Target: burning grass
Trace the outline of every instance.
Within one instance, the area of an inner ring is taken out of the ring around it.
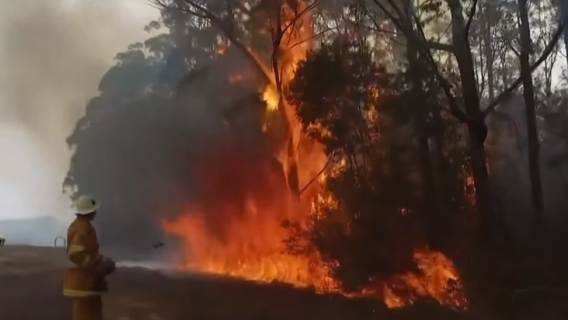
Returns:
[[[294,255],[287,253],[284,247],[285,230],[274,221],[260,219],[257,211],[252,205],[243,217],[226,220],[224,223],[232,233],[222,238],[214,235],[201,211],[194,211],[171,221],[164,221],[164,227],[167,232],[182,239],[185,245],[186,263],[180,267],[186,270],[227,276],[265,283],[278,282],[286,283],[301,288],[309,287],[322,294],[341,294],[351,298],[379,298],[390,308],[399,308],[414,304],[419,298],[432,298],[442,305],[458,310],[467,310],[468,303],[459,273],[451,260],[441,253],[425,249],[416,250],[414,257],[418,271],[403,273],[384,280],[371,280],[368,286],[357,292],[352,292],[342,289],[341,283],[332,276],[333,265],[326,264],[315,249],[312,255]]]

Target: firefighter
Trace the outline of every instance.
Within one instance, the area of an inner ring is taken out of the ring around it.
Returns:
[[[72,299],[72,320],[102,320],[102,303],[101,294],[107,291],[105,277],[115,270],[115,262],[99,253],[99,245],[95,229],[91,224],[97,213],[98,206],[94,199],[87,196],[81,196],[73,203],[73,208],[76,214],[76,218],[68,228],[67,240],[67,256],[74,265],[66,270],[63,283],[63,295]]]

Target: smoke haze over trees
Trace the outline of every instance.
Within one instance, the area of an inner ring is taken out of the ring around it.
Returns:
[[[62,183],[69,165],[70,151],[65,141],[77,120],[84,112],[85,102],[94,94],[100,77],[111,63],[115,53],[139,37],[148,37],[143,28],[146,23],[157,16],[157,10],[135,0],[119,1],[24,0],[20,1],[1,1],[0,6],[0,62],[2,69],[0,76],[0,167],[0,219],[16,219],[46,215],[54,216],[59,220],[71,219],[68,197],[62,194]]]
[[[215,61],[211,61],[210,42],[215,41],[214,34],[207,30],[203,32],[195,30],[189,35],[198,45],[186,48],[186,40],[176,43],[176,32],[159,35],[144,42],[131,45],[129,50],[117,55],[117,64],[106,73],[99,86],[101,94],[89,102],[86,115],[77,124],[75,132],[67,141],[75,151],[66,185],[78,186],[81,193],[92,194],[104,204],[104,214],[99,218],[104,242],[133,251],[150,249],[154,243],[163,239],[160,228],[162,218],[179,214],[199,193],[214,200],[222,190],[199,190],[204,187],[197,178],[198,172],[195,168],[209,153],[238,150],[247,161],[258,161],[260,166],[270,154],[261,132],[259,122],[251,108],[262,108],[255,87],[231,86],[226,77],[232,67],[246,68],[247,62],[238,52],[232,52]],[[124,232],[124,225],[137,231],[140,237],[132,237]],[[241,110],[234,111],[235,100],[247,105]],[[235,185],[226,184],[225,188],[234,188],[233,192],[239,193],[238,180]],[[183,49],[190,51],[192,60],[188,61]]]

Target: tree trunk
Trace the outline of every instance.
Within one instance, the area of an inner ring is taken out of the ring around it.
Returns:
[[[491,243],[495,235],[492,231],[495,222],[495,218],[492,205],[492,197],[490,187],[488,171],[486,163],[486,156],[484,144],[487,134],[487,128],[480,107],[480,99],[475,74],[475,70],[471,48],[466,29],[466,24],[463,14],[463,8],[459,0],[446,0],[449,6],[452,19],[452,35],[455,54],[459,68],[462,93],[466,113],[469,119],[468,123],[471,163],[476,192],[476,203],[479,215],[480,231],[481,242]]]
[[[518,8],[520,20],[520,26],[521,50],[520,55],[521,75],[523,83],[523,88],[526,116],[529,150],[529,169],[531,184],[532,198],[532,202],[534,210],[534,222],[533,227],[537,227],[542,224],[543,197],[540,173],[540,165],[539,161],[540,153],[540,146],[538,136],[538,130],[536,120],[536,111],[534,93],[533,81],[530,69],[531,38],[527,4],[527,0],[518,0]]]
[[[423,220],[428,229],[428,235],[430,247],[439,249],[443,247],[444,236],[443,231],[447,230],[445,225],[444,212],[440,194],[442,191],[435,176],[438,172],[434,167],[432,156],[429,143],[430,134],[428,128],[428,116],[430,109],[426,96],[422,87],[422,82],[424,74],[423,66],[420,62],[418,49],[414,46],[412,42],[407,43],[407,58],[411,75],[413,102],[417,109],[415,121],[416,129],[419,141],[418,142],[420,162],[420,169],[422,177],[422,186],[423,190],[422,194]]]
[[[492,32],[492,20],[494,16],[494,4],[490,1],[486,1],[484,8],[484,22],[482,27],[484,48],[484,53],[486,60],[486,67],[488,83],[488,93],[489,101],[493,101],[495,98],[495,80],[494,67],[495,55],[492,44],[493,40],[491,36]]]
[[[562,13],[562,19],[564,22],[565,27],[564,34],[565,47],[567,52],[568,52],[568,1],[564,0],[559,0],[560,4]],[[568,60],[568,56],[567,54],[567,58]]]

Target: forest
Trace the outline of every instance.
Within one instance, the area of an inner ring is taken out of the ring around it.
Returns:
[[[93,194],[113,213],[101,217],[102,242],[110,244],[122,255],[138,254],[141,242],[166,241],[169,252],[184,269],[264,282],[280,282],[326,294],[340,294],[350,298],[377,298],[390,308],[401,308],[429,300],[447,309],[481,318],[510,317],[524,299],[550,300],[566,295],[568,256],[563,248],[568,244],[568,83],[565,24],[568,14],[564,1],[492,0],[153,0],[148,3],[161,9],[161,19],[148,24],[149,38],[116,55],[115,65],[101,79],[98,95],[89,101],[86,112],[67,141],[74,152],[64,188],[72,192]],[[139,237],[127,237],[122,224],[131,226]]]

